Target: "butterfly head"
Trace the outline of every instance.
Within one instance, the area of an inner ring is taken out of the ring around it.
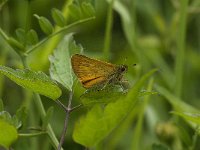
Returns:
[[[118,72],[121,74],[123,74],[127,72],[128,68],[128,66],[126,65],[120,65],[118,68]]]

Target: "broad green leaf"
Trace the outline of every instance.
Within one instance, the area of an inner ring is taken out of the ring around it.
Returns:
[[[57,25],[61,27],[65,26],[66,25],[66,21],[61,11],[55,8],[53,8],[51,12],[52,13],[52,17]]]
[[[42,72],[35,72],[27,69],[21,70],[15,70],[11,68],[3,66],[0,66],[0,72],[9,78],[17,84],[23,87],[31,90],[42,95],[44,95],[54,100],[61,96],[61,91],[60,89],[55,82],[50,79],[47,75]]]
[[[12,125],[11,125],[4,120],[0,119],[0,132],[1,130],[0,135],[0,146],[1,146],[7,149],[10,147],[13,142],[17,140],[18,136],[16,128]]]
[[[76,122],[75,127],[73,134],[73,139],[78,143],[87,147],[92,147],[94,146],[108,135],[113,129],[117,127],[117,126],[127,115],[134,107],[137,101],[140,92],[139,92],[142,87],[147,79],[157,70],[155,69],[148,73],[143,76],[134,86],[128,93],[126,96],[120,98],[114,102],[112,102],[108,104],[104,107],[102,107],[99,105],[94,106],[87,114],[86,116],[82,116],[79,121]]]
[[[172,113],[181,117],[188,121],[191,121],[199,126],[200,126],[200,113],[196,114],[198,113],[194,114],[195,113],[182,112],[172,111]]]
[[[33,45],[34,44],[38,43],[38,36],[35,30],[31,29],[27,34],[27,37],[29,44]]]
[[[48,35],[52,33],[53,31],[53,27],[50,21],[46,18],[42,16],[41,17],[35,14],[34,16],[38,19],[39,23],[40,26],[43,32]]]
[[[72,33],[68,35],[66,35],[63,40],[62,40],[58,46],[54,51],[54,55],[49,58],[51,63],[50,70],[50,72],[51,78],[55,80],[61,84],[66,88],[69,90],[72,90],[73,80],[72,70],[71,65],[71,59],[70,52],[83,49],[79,46],[78,47],[73,39]]]
[[[107,87],[101,90],[94,90],[85,92],[83,95],[81,95],[80,99],[83,105],[87,106],[91,106],[97,104],[105,104],[116,101],[118,99],[127,95],[127,93],[126,91],[122,91],[118,86],[114,86],[110,85],[112,86],[107,86]],[[139,97],[141,97],[150,95],[159,94],[156,92],[151,92],[143,91],[139,93]]]
[[[87,91],[82,95],[81,95],[80,99],[83,105],[87,106],[91,106],[97,104],[106,104],[112,102],[113,102],[118,99],[122,96],[124,96],[127,94],[124,92],[116,86],[111,86],[113,85],[109,86],[108,86],[101,90],[95,90]]]

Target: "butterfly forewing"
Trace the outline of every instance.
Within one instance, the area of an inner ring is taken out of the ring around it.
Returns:
[[[116,71],[116,65],[104,62],[94,59],[89,58],[83,55],[76,54],[72,56],[71,61],[74,72],[78,78],[85,88],[89,88],[100,83],[102,83],[108,80],[109,76],[115,73]]]

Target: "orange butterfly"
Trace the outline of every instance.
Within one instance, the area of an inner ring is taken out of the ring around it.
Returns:
[[[81,83],[82,83],[83,87],[87,89],[101,85],[104,87],[108,84],[116,84],[123,85],[120,83],[124,82],[123,78],[123,74],[126,72],[127,72],[128,67],[125,65],[117,65],[105,62],[87,57],[83,55],[77,54],[76,54],[72,56],[71,61],[72,67],[75,74],[78,78]]]

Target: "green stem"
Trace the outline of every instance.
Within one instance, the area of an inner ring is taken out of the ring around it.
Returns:
[[[178,31],[177,46],[177,52],[176,56],[177,56],[176,60],[175,73],[176,77],[176,81],[175,94],[179,97],[181,97],[182,93],[183,75],[185,52],[185,42],[186,30],[187,12],[188,0],[181,0],[180,3],[181,3],[180,10],[180,19]]]
[[[21,137],[32,137],[42,135],[48,133],[46,132],[40,132],[36,133],[19,133],[18,135]]]
[[[0,34],[7,42],[9,38],[4,31],[0,28]]]
[[[59,34],[72,28],[76,26],[85,22],[87,22],[93,19],[95,19],[95,17],[91,17],[89,18],[85,18],[87,19],[80,20],[69,25],[65,27],[64,27],[61,29],[55,32],[44,39],[42,40],[34,46],[28,50],[27,49],[26,54],[29,54],[35,50],[43,44],[48,40],[53,37]]]
[[[139,149],[139,144],[141,144],[141,142],[142,128],[144,120],[145,110],[147,106],[149,101],[150,95],[148,95],[144,97],[144,102],[140,109],[138,117],[138,119],[135,130],[134,131],[133,138],[131,139],[133,139],[131,147],[131,149],[135,150]],[[147,91],[152,91],[154,80],[154,78],[152,77],[149,82],[147,89]]]
[[[46,112],[43,105],[39,94],[34,93],[34,99],[36,104],[36,108],[37,107],[42,120],[45,118],[46,114]],[[55,149],[58,147],[59,143],[54,133],[50,124],[48,124],[47,127],[47,133],[50,138],[51,141],[53,146],[54,146]],[[29,68],[29,67],[26,61],[26,57],[25,56],[21,56],[21,59],[23,63],[24,67],[25,68]]]
[[[111,42],[112,33],[113,19],[113,8],[114,0],[111,0],[110,4],[109,5],[107,17],[106,26],[105,36],[104,45],[104,57],[107,61],[109,58],[109,54]]]
[[[73,91],[70,91],[69,96],[67,110],[65,118],[64,125],[60,140],[58,147],[58,150],[61,150],[61,148],[64,142],[64,140],[68,126],[69,119],[71,107],[72,99],[73,95]]]
[[[36,105],[38,109],[42,119],[43,120],[46,115],[46,113],[40,97],[39,94],[34,93],[34,97]],[[58,147],[59,143],[56,137],[50,124],[48,124],[47,127],[47,133],[50,138],[51,141],[55,149]]]
[[[192,144],[189,148],[189,150],[195,150],[195,145],[196,147],[198,136],[198,134],[199,130],[198,132],[199,128],[198,126],[197,128],[194,135],[193,134],[192,140]]]

